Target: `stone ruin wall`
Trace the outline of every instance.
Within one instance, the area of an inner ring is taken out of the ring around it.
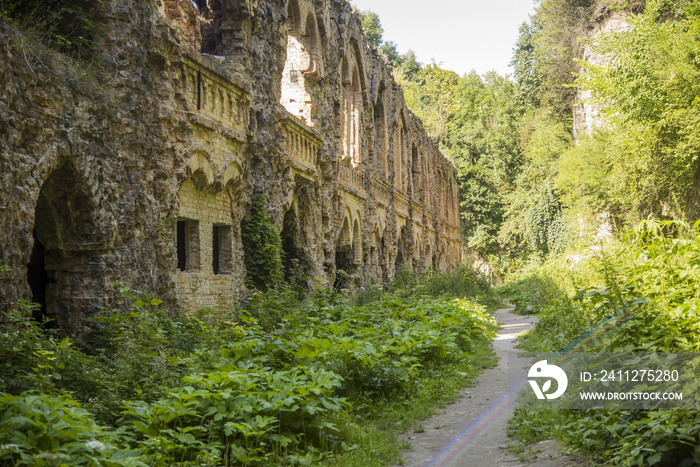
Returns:
[[[430,267],[444,271],[460,263],[461,243],[456,172],[405,105],[403,94],[383,59],[365,41],[358,18],[344,0],[108,0],[98,19],[110,27],[99,43],[96,69],[42,48],[9,26],[0,23],[0,177],[0,264],[11,268],[0,276],[0,303],[5,309],[23,298],[43,304],[45,313],[70,333],[79,331],[81,320],[101,307],[121,308],[125,299],[114,283],[125,283],[188,309],[225,306],[245,294],[245,271],[241,232],[255,192],[265,194],[266,211],[281,232],[288,270],[301,269],[309,284],[334,283],[338,286],[364,286],[388,280],[402,267],[418,272]],[[339,280],[338,268],[352,275]]]

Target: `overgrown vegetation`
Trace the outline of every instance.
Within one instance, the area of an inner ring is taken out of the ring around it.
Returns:
[[[227,310],[203,310],[196,315],[174,316],[163,309],[161,301],[147,294],[122,288],[133,304],[129,313],[104,312],[93,319],[80,339],[60,339],[32,319],[27,303],[5,317],[6,324],[0,328],[0,462],[4,465],[127,465],[132,466],[209,465],[385,465],[399,460],[401,444],[393,436],[429,413],[431,405],[449,400],[483,368],[493,362],[489,343],[495,332],[495,322],[480,304],[444,296],[450,293],[491,295],[487,285],[464,270],[458,276],[435,275],[423,281],[405,277],[392,285],[393,293],[347,296],[335,290],[318,289],[310,299],[298,301],[295,293],[282,286],[250,297],[246,307]],[[407,293],[402,281],[412,281]]]
[[[523,338],[522,345],[528,350],[543,352],[565,349],[592,352],[699,352],[700,348],[698,309],[700,302],[700,238],[697,223],[692,229],[685,221],[644,221],[622,241],[596,252],[574,269],[562,261],[552,260],[539,270],[540,274],[510,288],[509,292],[514,293],[520,307],[538,313],[539,320],[535,330]],[[549,411],[520,409],[511,423],[511,431],[524,443],[555,437],[561,439],[577,450],[592,453],[598,460],[615,465],[632,466],[666,465],[691,466],[700,463],[700,410],[685,410],[632,411],[626,410]],[[693,399],[698,393],[700,378],[693,387],[684,387],[684,396]]]
[[[656,0],[647,2],[646,12],[630,19],[631,28],[627,31],[602,35],[592,43],[594,50],[609,58],[605,64],[582,63],[583,70],[576,84],[593,92],[592,102],[599,104],[608,124],[608,130],[599,136],[600,156],[607,167],[605,175],[609,182],[588,187],[599,197],[608,200],[609,209],[621,219],[629,223],[648,216],[682,219],[697,219],[700,215],[700,206],[697,195],[698,183],[698,106],[700,102],[699,71],[696,58],[700,55],[700,5],[691,1],[675,2]],[[576,151],[568,157],[581,159],[586,156]],[[585,165],[584,175],[596,169]],[[574,184],[574,193],[579,184]]]
[[[550,182],[559,195],[563,213],[571,226],[575,218],[585,237],[577,255],[564,256],[559,249],[535,261],[520,261],[520,270],[502,292],[517,301],[519,311],[539,314],[538,326],[521,340],[523,348],[538,352],[564,350],[619,352],[698,352],[698,315],[700,248],[697,223],[691,228],[687,221],[698,219],[698,145],[696,117],[700,11],[697,2],[648,0],[645,9],[632,1],[605,5],[628,11],[630,29],[604,34],[588,44],[605,59],[600,63],[578,62],[581,69],[573,85],[592,94],[589,102],[598,105],[607,126],[582,136],[574,146],[563,138],[547,163],[525,164],[521,177],[529,171],[540,171],[539,181]],[[700,464],[700,413],[696,410],[631,411],[627,410],[550,411],[519,409],[511,423],[511,431],[523,444],[553,437],[564,441],[575,451],[588,453],[605,464],[629,466],[690,466]],[[543,23],[538,32],[536,26],[544,10],[565,2],[544,0],[530,28],[524,28],[520,41],[533,45],[526,49],[519,44],[520,59],[530,57],[530,74],[519,77],[519,83],[538,90],[539,80],[553,75],[549,72],[537,73],[539,37],[557,22]],[[616,239],[600,234],[601,242],[591,241],[600,217],[619,229],[638,225],[631,233]],[[684,396],[694,398],[698,391],[697,382],[684,389]],[[515,219],[507,214],[504,226]],[[520,227],[523,236],[529,230]]]
[[[690,0],[541,0],[529,21],[522,25],[512,61],[514,76],[505,78],[492,74],[459,76],[434,64],[418,64],[413,54],[392,55],[383,49],[406,93],[406,101],[459,168],[464,236],[470,248],[511,282],[501,292],[513,299],[522,313],[538,313],[539,326],[522,340],[524,348],[542,352],[585,345],[586,350],[697,352],[699,346],[697,309],[699,241],[696,230],[687,226],[700,217],[698,190],[700,177],[698,124],[700,33],[700,4]],[[700,419],[697,411],[521,412],[514,419],[513,430],[523,442],[555,437],[565,440],[573,449],[594,453],[600,461],[618,465],[699,465],[700,461]],[[605,123],[589,133],[574,127],[573,114],[579,89]],[[628,25],[582,43],[596,22],[619,10],[626,14]],[[581,61],[583,47],[588,47],[600,60]],[[616,239],[616,234],[640,224],[630,236]],[[374,28],[375,36],[381,38],[381,28]]]
[[[0,4],[0,20],[7,21],[36,36],[42,42],[62,52],[77,58],[84,58],[88,56],[96,45],[95,40],[98,35],[104,32],[105,28],[95,15],[103,5],[102,0],[3,0]]]

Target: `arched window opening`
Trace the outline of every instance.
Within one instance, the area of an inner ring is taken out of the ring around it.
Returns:
[[[370,245],[370,253],[369,257],[371,272],[375,281],[380,283],[383,279],[384,273],[383,248],[384,243],[383,240],[380,224],[379,223],[371,236]]]
[[[341,107],[342,147],[341,145],[342,158],[346,161],[349,157],[350,130],[351,128],[350,119],[351,115],[350,76],[350,71],[347,59],[343,59],[341,70],[341,76],[343,81],[341,101]]]
[[[361,118],[360,114],[361,104],[360,81],[359,74],[356,66],[353,71],[350,96],[351,112],[350,118],[351,132],[351,138],[349,144],[349,153],[353,166],[357,166],[362,162],[360,152],[360,122]]]
[[[341,121],[342,129],[341,133],[342,137],[342,158],[347,161],[354,167],[360,166],[362,160],[360,146],[360,140],[361,110],[362,106],[361,85],[357,63],[353,60],[351,66],[345,58],[341,70],[343,80],[341,106],[342,104]]]
[[[290,0],[288,7],[288,18],[287,57],[283,72],[281,87],[281,103],[289,113],[302,119],[308,125],[313,127],[315,110],[309,90],[310,83],[321,78],[323,74],[323,68],[319,30],[315,16],[310,11],[303,20],[301,11],[297,0]]]
[[[432,245],[433,244],[429,243],[426,245],[425,256],[425,267],[434,270],[433,261],[433,250]]]
[[[404,269],[406,268],[405,242],[406,240],[406,229],[402,226],[400,232],[398,239],[397,246],[397,253],[395,261],[395,275],[400,273]]]
[[[421,259],[422,255],[422,246],[420,233],[415,236],[415,240],[413,254],[413,271],[421,271],[422,269]]]
[[[383,103],[379,101],[374,108],[374,153],[375,171],[385,177],[387,176],[387,154],[386,141],[387,137],[386,130],[386,120]]]
[[[361,223],[359,218],[355,220],[353,231],[353,247],[354,263],[357,267],[362,264],[362,259],[363,255],[362,246]]]
[[[394,133],[394,148],[393,152],[394,164],[394,185],[396,190],[400,192],[405,192],[404,178],[405,150],[405,131],[403,126],[397,126]]]
[[[439,206],[439,212],[441,216],[445,217],[446,214],[445,209],[447,203],[446,202],[445,178],[444,173],[440,173],[439,178],[439,199],[440,203]]]
[[[421,159],[417,147],[413,144],[412,151],[412,165],[411,163],[413,179],[412,184],[412,196],[417,200],[422,201],[423,197],[423,191],[421,165]]]
[[[346,215],[343,221],[343,226],[336,247],[336,256],[335,260],[336,266],[336,279],[333,286],[338,289],[347,288],[352,288],[354,283],[353,275],[356,271],[357,267],[351,228],[349,215]]]

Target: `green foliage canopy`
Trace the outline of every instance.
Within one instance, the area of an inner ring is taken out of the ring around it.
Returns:
[[[646,12],[631,19],[630,30],[605,34],[592,43],[593,48],[607,59],[602,63],[581,62],[583,68],[576,85],[593,92],[591,103],[600,105],[610,127],[606,146],[607,158],[612,165],[610,173],[612,180],[609,197],[627,208],[627,218],[633,219],[649,215],[697,218],[700,214],[700,201],[697,195],[699,166],[700,130],[700,69],[697,58],[700,54],[700,9],[696,2],[648,1]]]

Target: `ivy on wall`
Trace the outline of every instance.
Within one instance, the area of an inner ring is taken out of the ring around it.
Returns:
[[[251,288],[256,288],[260,290],[266,290],[282,283],[284,278],[281,256],[282,248],[280,234],[276,228],[269,219],[264,209],[265,196],[258,193],[253,196],[250,214],[247,220],[242,223],[242,239],[247,273],[246,285]]]
[[[562,214],[562,206],[557,196],[547,184],[541,186],[539,194],[529,212],[528,212],[525,236],[533,251],[543,257],[550,253],[559,254],[565,250],[571,238]]]

